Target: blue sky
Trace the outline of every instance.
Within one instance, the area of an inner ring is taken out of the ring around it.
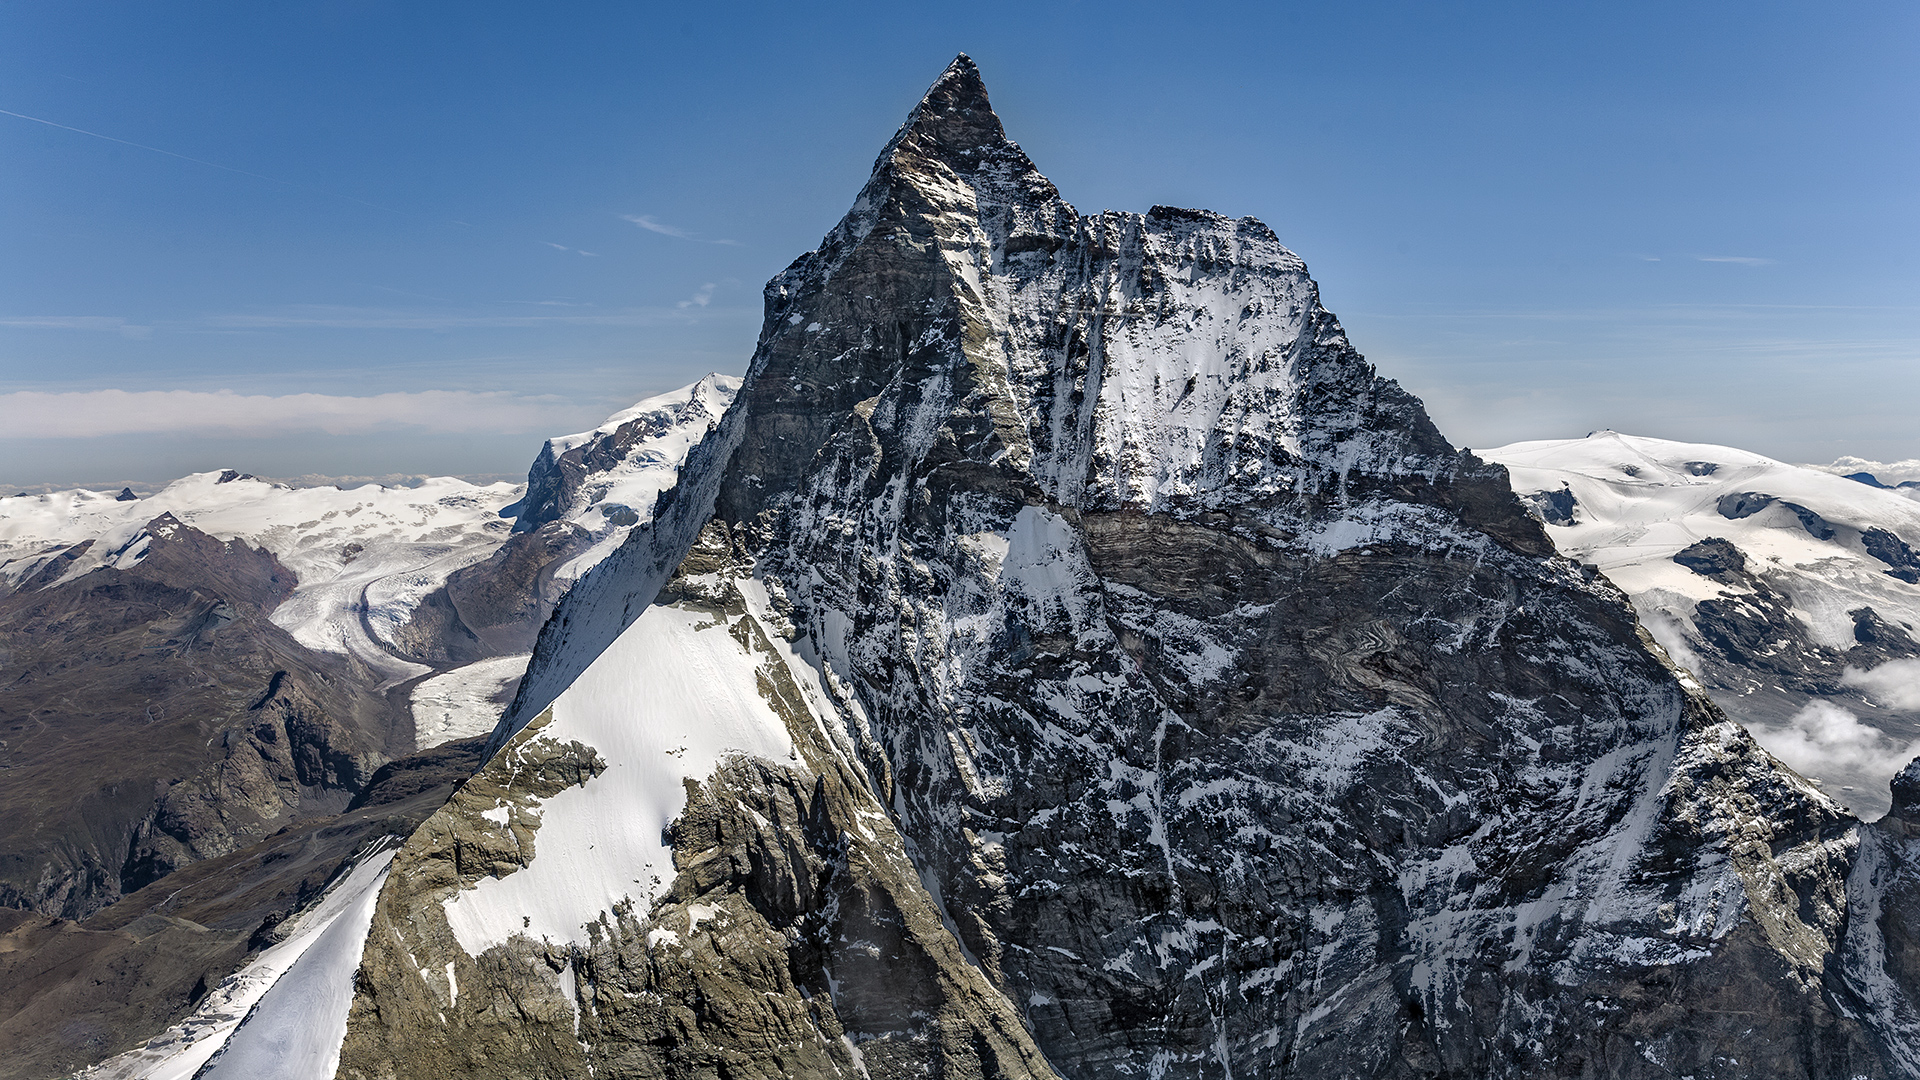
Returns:
[[[544,436],[587,427],[609,412],[713,370],[743,371],[759,326],[759,287],[843,214],[882,144],[954,52],[976,58],[1009,131],[1082,211],[1184,204],[1262,218],[1305,259],[1362,352],[1426,399],[1445,432],[1464,445],[1580,435],[1597,427],[1736,445],[1789,460],[1920,458],[1920,8],[1910,4],[1543,3],[768,5],[14,2],[0,6],[0,111],[0,182],[0,484],[157,481],[227,465],[267,475],[522,472]]]

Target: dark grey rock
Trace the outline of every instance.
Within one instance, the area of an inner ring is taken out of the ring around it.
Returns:
[[[1878,527],[1870,527],[1861,534],[1861,541],[1869,555],[1888,564],[1890,568],[1886,573],[1910,584],[1920,584],[1920,553],[1916,553],[1905,541],[1891,531]]]
[[[1832,526],[1817,513],[1796,503],[1787,502],[1782,504],[1793,511],[1809,534],[1820,540],[1832,540],[1836,534]]]
[[[1734,544],[1723,538],[1708,538],[1692,545],[1673,555],[1673,561],[1703,576],[1731,579],[1745,575],[1745,556]]]
[[[1535,492],[1525,497],[1528,504],[1544,523],[1560,526],[1572,526],[1577,524],[1575,509],[1578,503],[1569,487],[1564,486],[1560,490]]]
[[[1774,496],[1756,492],[1743,492],[1724,495],[1717,501],[1716,508],[1720,515],[1731,520],[1735,520],[1751,516],[1764,509],[1774,501]]]

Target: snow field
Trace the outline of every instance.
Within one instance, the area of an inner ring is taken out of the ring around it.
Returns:
[[[594,747],[609,767],[600,775],[543,802],[532,864],[503,878],[486,878],[444,902],[452,932],[469,955],[476,956],[518,934],[559,943],[587,941],[586,927],[625,898],[644,911],[675,874],[663,831],[686,807],[685,779],[705,780],[725,758],[742,753],[785,762],[794,752],[785,724],[758,691],[759,669],[774,658],[748,652],[717,617],[675,607],[649,607],[552,705],[553,719],[538,737],[563,743],[576,740]]]

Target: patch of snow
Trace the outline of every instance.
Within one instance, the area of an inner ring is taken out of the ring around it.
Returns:
[[[411,707],[415,725],[415,750],[423,750],[452,741],[491,733],[509,704],[530,659],[526,654],[484,659],[417,683],[413,690]]]
[[[594,747],[609,767],[601,775],[543,801],[532,864],[503,878],[486,878],[444,902],[448,920],[462,947],[473,957],[519,933],[556,943],[586,941],[586,927],[626,898],[646,909],[676,873],[662,833],[686,806],[685,779],[705,780],[725,758],[739,753],[783,761],[794,753],[787,728],[757,689],[760,667],[773,658],[748,652],[720,620],[678,607],[650,607],[552,703],[553,719],[540,735],[563,743],[576,740]]]
[[[361,952],[393,851],[388,849],[362,861],[317,904],[299,917],[287,937],[222,982],[189,1017],[147,1044],[78,1074],[85,1080],[192,1080],[196,1078],[331,1078],[336,1069]]]

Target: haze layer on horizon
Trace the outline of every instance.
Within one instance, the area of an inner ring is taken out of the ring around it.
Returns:
[[[273,475],[508,474],[523,470],[544,436],[589,428],[610,412],[713,371],[742,372],[759,328],[761,283],[819,240],[858,192],[874,154],[955,51],[976,58],[1009,131],[1082,212],[1179,204],[1262,218],[1306,261],[1361,352],[1425,399],[1445,433],[1464,446],[1575,436],[1597,428],[1732,445],[1792,461],[1920,458],[1920,264],[1918,8],[1898,4],[1306,5],[985,4],[914,11],[879,5],[694,10],[660,5],[202,5],[188,11],[121,2],[0,9],[0,411],[0,485],[156,481],[215,466]]]

